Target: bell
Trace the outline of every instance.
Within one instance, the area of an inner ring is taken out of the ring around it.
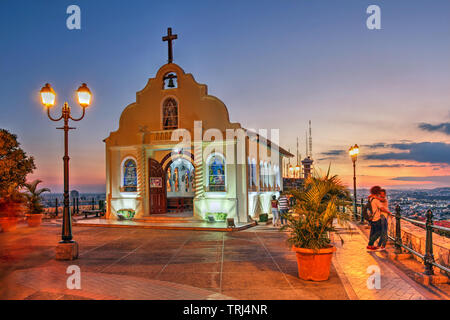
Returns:
[[[175,87],[174,83],[173,78],[169,78],[168,87],[171,88],[175,88]]]

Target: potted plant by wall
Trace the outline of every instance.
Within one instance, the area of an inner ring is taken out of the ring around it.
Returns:
[[[119,209],[117,212],[118,219],[121,220],[131,220],[134,218],[135,214],[135,210],[126,208],[122,208],[124,209]]]
[[[29,184],[26,182],[25,187],[27,191],[25,195],[27,199],[27,203],[28,211],[26,215],[29,228],[30,227],[38,227],[41,225],[44,209],[42,203],[41,204],[42,199],[41,194],[45,192],[50,192],[50,189],[46,188],[37,189],[38,184],[42,182],[41,180],[36,180]]]
[[[5,232],[13,231],[16,229],[18,218],[23,215],[23,213],[25,210],[25,200],[22,194],[15,190],[11,190],[10,194],[3,195],[0,199],[0,225],[4,233]]]
[[[335,218],[340,225],[346,225],[351,216],[347,213],[339,212],[336,207],[342,204],[350,198],[348,190],[341,182],[337,176],[330,176],[329,172],[323,177],[310,177],[305,182],[303,192],[291,191],[296,199],[296,205],[294,208],[294,214],[287,216],[287,223],[281,230],[287,229],[289,232],[288,242],[296,253],[298,266],[299,277],[304,280],[321,281],[327,280],[329,276],[332,256],[336,249],[331,243],[330,236],[330,232],[334,231],[333,222]]]

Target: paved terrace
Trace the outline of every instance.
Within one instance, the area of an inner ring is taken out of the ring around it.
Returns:
[[[60,226],[48,224],[36,229],[20,226],[16,231],[9,233],[0,233],[0,299],[305,299],[328,299],[337,300],[360,299],[421,299],[434,298],[431,294],[396,269],[381,261],[379,257],[366,253],[365,248],[366,242],[364,234],[357,229],[341,231],[345,241],[344,246],[339,245],[332,265],[330,279],[325,282],[311,282],[300,280],[297,276],[296,256],[285,244],[286,234],[268,226],[259,226],[237,232],[227,232],[91,227],[74,227],[74,237],[80,245],[80,258],[73,262],[54,261],[54,247],[59,239]],[[70,290],[66,288],[66,267],[73,264],[81,268],[81,290]],[[368,290],[366,283],[368,276],[367,267],[374,264],[381,266],[381,290]]]

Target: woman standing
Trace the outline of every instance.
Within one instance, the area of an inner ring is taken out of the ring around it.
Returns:
[[[278,201],[275,195],[273,195],[272,198],[271,203],[271,207],[273,218],[273,226],[279,226],[280,222],[279,221]]]

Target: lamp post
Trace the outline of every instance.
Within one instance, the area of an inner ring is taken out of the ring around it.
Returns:
[[[359,146],[356,144],[349,149],[349,154],[351,157],[353,164],[353,178],[354,194],[353,205],[355,222],[357,219],[357,206],[356,208],[357,201],[356,182],[356,163],[359,152]]]
[[[69,203],[69,166],[68,145],[68,133],[70,129],[76,129],[69,126],[69,120],[78,121],[82,120],[84,118],[86,109],[91,103],[92,95],[86,84],[84,83],[78,88],[77,93],[78,102],[82,109],[82,115],[78,118],[73,118],[71,115],[71,109],[67,102],[65,102],[62,108],[62,115],[58,118],[53,118],[50,113],[50,109],[55,105],[56,94],[52,87],[48,83],[40,90],[41,101],[45,108],[49,119],[53,121],[57,121],[64,120],[64,126],[56,129],[60,129],[64,130],[64,155],[63,159],[64,165],[64,193],[63,212],[62,235],[61,240],[56,248],[56,260],[73,260],[78,258],[78,244],[73,240],[72,231],[72,227]]]

